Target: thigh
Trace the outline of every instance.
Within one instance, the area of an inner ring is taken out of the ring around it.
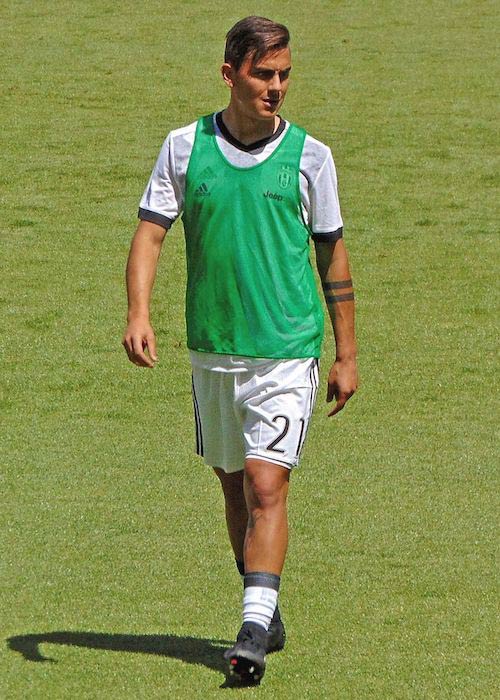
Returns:
[[[318,361],[314,358],[304,360],[288,360],[275,363],[268,372],[255,376],[254,385],[248,392],[243,402],[245,453],[247,459],[253,457],[291,468],[297,465],[302,451],[318,388]]]

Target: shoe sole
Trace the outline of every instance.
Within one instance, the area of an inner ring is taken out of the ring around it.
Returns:
[[[242,649],[241,651],[230,654],[225,657],[229,664],[229,675],[236,678],[241,682],[247,684],[258,684],[264,675],[266,666],[265,661]]]

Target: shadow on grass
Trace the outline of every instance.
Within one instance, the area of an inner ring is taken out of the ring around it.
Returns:
[[[8,638],[7,642],[9,649],[21,653],[26,661],[57,663],[56,659],[44,656],[38,647],[42,644],[55,644],[82,647],[99,650],[151,654],[173,658],[189,663],[203,665],[218,672],[225,673],[226,666],[222,657],[223,651],[233,643],[226,640],[209,639],[172,635],[151,635],[109,634],[96,632],[55,631],[45,633],[21,635]]]

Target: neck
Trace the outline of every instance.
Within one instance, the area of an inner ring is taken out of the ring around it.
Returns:
[[[271,136],[279,126],[280,120],[279,116],[272,116],[268,119],[253,119],[241,113],[233,103],[230,103],[228,107],[222,112],[222,117],[225,125],[233,137],[242,143],[248,145]]]

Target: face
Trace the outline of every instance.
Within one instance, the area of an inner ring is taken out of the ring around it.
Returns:
[[[237,72],[228,64],[224,64],[222,70],[224,79],[231,89],[231,102],[237,108],[239,112],[252,119],[270,119],[275,117],[282,105],[288,88],[289,78],[291,67],[291,55],[289,47],[273,53],[267,54],[255,64],[247,57]]]

